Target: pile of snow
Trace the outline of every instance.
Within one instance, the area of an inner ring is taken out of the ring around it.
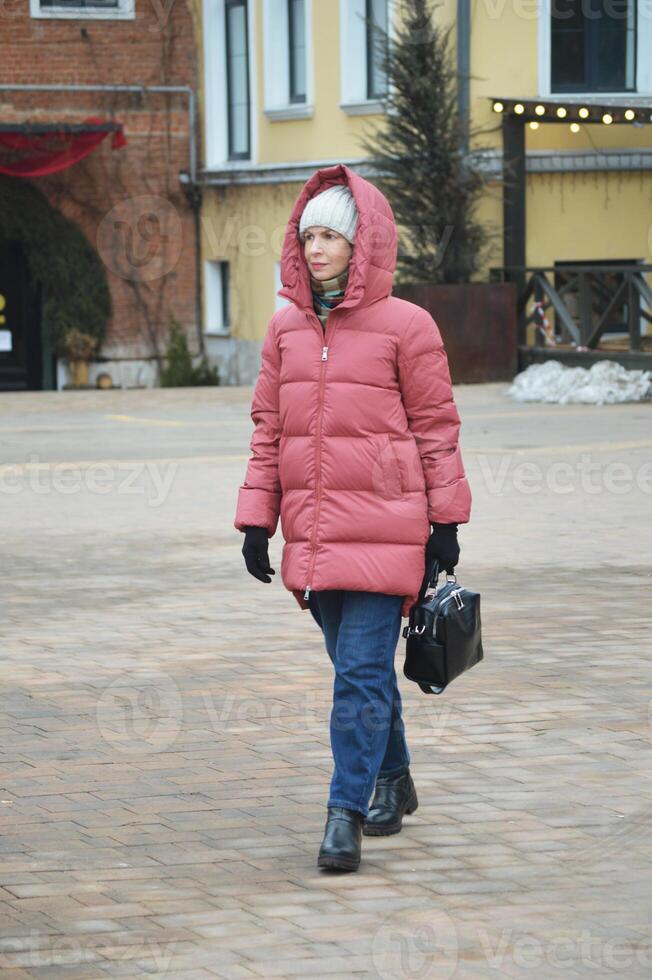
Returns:
[[[596,362],[588,369],[580,367],[567,367],[554,359],[538,364],[532,364],[516,375],[506,393],[516,401],[525,402],[531,401],[564,404],[571,403],[584,403],[599,404],[641,401],[652,398],[652,371],[628,370],[618,363],[608,360]]]

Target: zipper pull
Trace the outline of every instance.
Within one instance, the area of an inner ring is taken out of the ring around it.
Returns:
[[[304,599],[307,600],[309,599],[309,594],[311,590],[311,588],[312,587],[308,586],[305,591],[304,594]]]
[[[322,355],[321,359],[322,361],[326,361],[328,357],[328,346],[323,346],[322,349]]]

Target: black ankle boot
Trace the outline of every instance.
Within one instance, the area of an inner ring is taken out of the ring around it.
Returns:
[[[418,801],[415,787],[408,767],[392,776],[379,776],[376,783],[374,797],[370,806],[369,813],[363,825],[363,834],[370,836],[378,836],[391,835],[400,832],[402,825],[402,818],[404,813],[411,814],[417,809]]]
[[[322,844],[319,851],[318,860],[318,867],[339,869],[353,871],[357,870],[361,857],[361,832],[364,815],[359,811],[335,806],[328,808],[328,815]]]

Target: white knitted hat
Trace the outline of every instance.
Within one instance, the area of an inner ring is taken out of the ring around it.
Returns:
[[[300,235],[308,228],[314,226],[321,226],[329,228],[343,235],[349,242],[353,243],[358,220],[358,211],[352,194],[348,186],[341,184],[329,188],[325,191],[310,199],[304,209],[300,219],[299,231]]]

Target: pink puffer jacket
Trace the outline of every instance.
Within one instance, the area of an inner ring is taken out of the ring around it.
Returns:
[[[318,170],[306,183],[295,204],[286,230],[281,265],[283,288],[279,294],[292,301],[272,316],[262,348],[262,364],[252,399],[251,416],[255,426],[244,484],[239,489],[234,527],[242,531],[249,525],[262,526],[273,536],[280,516],[284,542],[280,578],[305,610],[309,590],[340,589],[379,592],[403,596],[402,616],[406,618],[417,597],[425,570],[425,547],[430,531],[429,522],[468,523],[472,499],[458,444],[460,422],[453,397],[446,353],[436,323],[423,308],[391,296],[397,249],[397,230],[389,203],[376,187],[344,165]],[[348,184],[360,212],[345,297],[328,317],[325,335],[314,310],[308,270],[298,236],[299,219],[308,199],[339,182]]]

